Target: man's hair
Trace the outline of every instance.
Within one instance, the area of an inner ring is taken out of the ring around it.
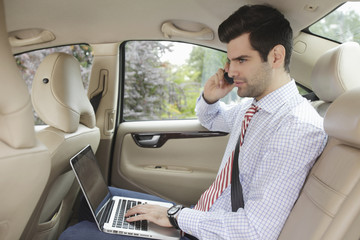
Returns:
[[[220,41],[224,43],[227,43],[245,33],[250,33],[250,44],[255,50],[259,52],[260,56],[265,63],[267,61],[267,57],[271,49],[279,44],[284,46],[286,52],[285,55],[285,60],[284,67],[287,72],[290,72],[289,67],[292,48],[292,43],[293,33],[289,22],[282,13],[270,6],[266,5],[246,5],[241,7],[224,21],[218,28],[218,33]]]

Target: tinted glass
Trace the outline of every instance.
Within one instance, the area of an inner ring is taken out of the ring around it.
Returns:
[[[310,32],[323,37],[342,43],[343,42],[354,41],[360,43],[360,2],[347,2],[325,17],[309,27]]]
[[[216,73],[219,68],[223,68],[227,58],[226,52],[191,44],[177,42],[161,41],[128,41],[125,46],[125,82],[123,112],[124,121],[145,120],[176,119],[196,119],[195,110],[196,101],[203,89],[205,83],[209,77]],[[235,91],[222,100],[228,103],[240,100]]]

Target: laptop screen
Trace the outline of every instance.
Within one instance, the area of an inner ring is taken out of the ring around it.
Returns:
[[[89,204],[99,223],[102,214],[98,214],[108,200],[111,196],[107,186],[103,177],[96,159],[90,145],[88,145],[70,160],[72,167],[80,184],[84,194]]]

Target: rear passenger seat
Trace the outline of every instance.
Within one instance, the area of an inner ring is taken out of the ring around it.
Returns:
[[[348,42],[342,44],[337,47],[330,50],[321,56],[314,67],[311,78],[312,86],[313,91],[320,100],[311,102],[311,103],[323,118],[329,106],[338,96],[349,90],[360,86],[360,47],[358,43],[352,42]]]

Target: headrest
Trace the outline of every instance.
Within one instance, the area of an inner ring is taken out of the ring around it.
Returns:
[[[346,91],[360,86],[360,47],[358,43],[352,42],[348,42],[340,45],[339,46],[329,50],[320,57],[315,65],[311,76],[312,88],[315,94],[322,100],[326,102],[332,102],[339,96]]]
[[[0,140],[13,148],[27,148],[35,146],[36,142],[35,138],[34,123],[32,108],[30,102],[30,96],[25,82],[22,78],[14,60],[8,40],[8,36],[5,25],[5,19],[3,11],[3,5],[0,1],[0,51],[2,60],[0,66]]]
[[[360,147],[360,88],[356,88],[348,91],[336,99],[329,107],[324,119],[324,128],[328,135],[355,147]]]
[[[81,123],[90,128],[94,128],[96,123],[94,111],[88,99],[82,82],[79,62],[72,56],[64,53],[53,53],[44,58],[44,59],[37,70],[33,81],[32,94],[32,100],[34,108],[40,118],[47,124],[68,133],[74,132],[78,129],[79,123]]]

